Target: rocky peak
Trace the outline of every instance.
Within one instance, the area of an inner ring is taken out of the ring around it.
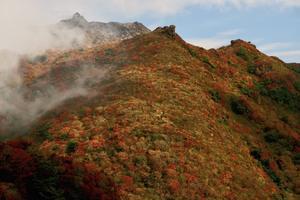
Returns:
[[[111,22],[107,23],[99,22],[88,22],[81,14],[77,12],[69,19],[63,20],[59,23],[70,28],[78,28],[82,30],[86,37],[88,47],[97,44],[104,44],[112,42],[120,41],[122,40],[131,38],[141,34],[149,33],[151,31],[142,24],[138,22],[130,23],[125,23]]]
[[[77,11],[72,17],[72,18],[60,21],[63,23],[69,26],[74,27],[80,27],[82,28],[87,26],[89,22],[79,13]]]
[[[171,25],[169,26],[159,27],[154,31],[157,32],[163,33],[165,34],[172,38],[175,38],[176,34],[176,27],[175,25]]]
[[[249,41],[249,42],[239,39],[235,40],[232,40],[231,42],[231,46],[241,46],[245,47],[256,48],[256,46]]]

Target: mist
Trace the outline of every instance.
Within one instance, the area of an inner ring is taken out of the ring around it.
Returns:
[[[32,57],[45,54],[46,50],[65,51],[84,46],[85,39],[85,35],[80,29],[66,27],[62,24],[49,23],[51,22],[42,11],[43,9],[35,5],[36,0],[31,0],[25,3],[15,0],[1,0],[0,5],[0,23],[1,27],[0,36],[0,138],[9,136],[11,134],[23,134],[34,121],[53,108],[68,99],[79,96],[86,95],[87,91],[86,85],[86,81],[96,80],[98,81],[104,76],[105,71],[101,69],[97,69],[93,66],[81,66],[84,70],[80,71],[78,79],[73,83],[71,87],[64,91],[61,91],[50,85],[43,86],[34,98],[27,98],[26,93],[28,89],[23,84],[23,77],[20,68],[20,59],[25,56]],[[91,73],[89,73],[90,68],[98,71]]]

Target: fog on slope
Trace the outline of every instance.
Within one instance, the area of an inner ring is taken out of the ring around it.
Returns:
[[[65,50],[81,46],[85,39],[85,35],[80,29],[67,27],[61,24],[57,25],[47,25],[43,24],[42,20],[37,18],[40,13],[35,10],[23,10],[5,10],[11,8],[17,8],[17,5],[13,5],[5,4],[0,7],[0,22],[1,26],[0,37],[0,139],[17,130],[25,130],[29,124],[53,107],[65,100],[80,95],[84,95],[86,91],[84,86],[85,80],[91,78],[89,73],[82,72],[79,79],[75,82],[73,86],[66,91],[62,92],[53,88],[37,98],[29,100],[25,96],[26,88],[24,89],[23,81],[20,72],[20,58],[26,55],[33,56],[43,54],[47,49]],[[97,79],[103,75],[104,71],[100,71],[96,73]]]

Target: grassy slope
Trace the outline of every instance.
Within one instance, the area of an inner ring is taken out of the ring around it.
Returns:
[[[299,75],[285,67],[283,63],[258,52],[253,45],[240,41],[233,42],[231,46],[209,51],[189,45],[183,41],[169,29],[160,29],[152,33],[137,37],[105,50],[96,48],[81,52],[70,52],[68,63],[75,67],[83,61],[97,66],[110,65],[116,66],[109,72],[110,76],[99,85],[92,85],[98,95],[87,98],[79,98],[71,100],[47,115],[33,128],[31,136],[27,136],[36,143],[28,149],[37,149],[45,159],[54,157],[59,160],[72,159],[72,163],[82,166],[93,166],[87,169],[100,173],[112,182],[116,189],[114,195],[107,198],[136,199],[266,199],[293,198],[293,193],[299,192],[299,162],[296,166],[295,158],[299,149],[299,109],[290,106],[290,101],[279,102],[271,92],[263,95],[257,85],[267,79],[283,81],[262,86],[270,90],[283,85],[293,94],[299,94],[292,85],[299,79]],[[35,153],[27,149],[34,158]],[[265,70],[272,66],[271,72]]]

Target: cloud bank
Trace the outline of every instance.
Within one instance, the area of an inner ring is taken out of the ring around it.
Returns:
[[[133,19],[137,17],[145,15],[157,17],[163,17],[177,14],[179,12],[183,11],[187,8],[195,6],[223,8],[242,9],[262,6],[284,8],[291,8],[300,7],[300,0],[150,0],[112,0],[108,1],[104,0],[37,0],[0,0],[0,19],[12,20],[11,16],[18,16],[18,20],[27,22],[29,18],[35,25],[41,22],[49,21],[53,22],[71,15],[77,11],[94,20],[96,19],[104,21],[113,20],[117,18],[126,19]]]

